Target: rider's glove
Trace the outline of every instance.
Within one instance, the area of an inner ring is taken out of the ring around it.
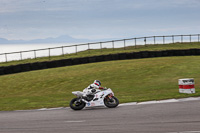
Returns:
[[[103,90],[107,90],[107,88],[105,86]]]

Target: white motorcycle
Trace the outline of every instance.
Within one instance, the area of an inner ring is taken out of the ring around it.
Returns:
[[[92,90],[93,93],[90,94],[86,96],[82,96],[84,95],[84,93],[80,91],[75,91],[71,93],[75,95],[76,96],[78,97],[73,99],[72,99],[70,103],[70,107],[74,110],[80,110],[84,108],[85,107],[103,106],[105,106],[109,108],[114,108],[118,106],[119,102],[119,101],[115,96],[114,98],[114,94],[113,91],[109,88],[107,89],[105,89],[101,91],[99,90]]]

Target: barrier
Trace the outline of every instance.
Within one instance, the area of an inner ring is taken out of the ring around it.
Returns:
[[[24,72],[28,71],[45,69],[59,67],[75,65],[82,64],[98,62],[116,60],[135,59],[146,58],[159,57],[178,56],[179,56],[200,55],[200,49],[189,49],[185,50],[172,50],[154,51],[142,51],[138,52],[122,53],[113,54],[103,55],[88,57],[74,58],[58,60],[50,61],[39,62],[31,63],[16,65],[0,67],[0,75],[3,75],[15,73]]]
[[[179,79],[178,84],[179,82],[179,93],[186,93],[190,94],[195,93],[194,80],[195,79],[192,78],[188,79]]]

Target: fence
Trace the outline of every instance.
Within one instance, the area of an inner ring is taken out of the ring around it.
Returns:
[[[72,53],[76,53],[76,54],[81,51],[87,50],[90,52],[91,49],[99,49],[103,50],[103,48],[114,48],[112,49],[117,48],[123,47],[125,49],[124,50],[129,46],[134,46],[135,48],[139,45],[145,45],[145,46],[149,44],[166,44],[178,42],[182,43],[185,42],[200,42],[200,34],[192,34],[188,35],[176,35],[158,36],[154,36],[142,37],[125,39],[108,41],[100,42],[89,43],[81,44],[66,46],[57,47],[42,49],[33,50],[16,52],[8,53],[4,53],[0,54],[0,62],[6,62],[14,60],[20,60],[29,59],[27,58],[35,59],[41,57],[49,57],[59,55],[65,56],[67,54]]]

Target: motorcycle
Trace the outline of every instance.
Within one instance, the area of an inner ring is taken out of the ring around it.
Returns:
[[[118,106],[119,102],[119,101],[114,95],[113,91],[109,88],[107,89],[105,89],[101,91],[102,90],[92,90],[93,93],[90,94],[86,96],[82,96],[84,95],[84,93],[80,91],[75,91],[71,93],[75,95],[76,97],[77,95],[77,98],[73,98],[70,103],[70,105],[71,109],[76,110],[80,110],[84,108],[85,107],[90,107],[101,106],[105,106],[109,108],[114,108]]]

